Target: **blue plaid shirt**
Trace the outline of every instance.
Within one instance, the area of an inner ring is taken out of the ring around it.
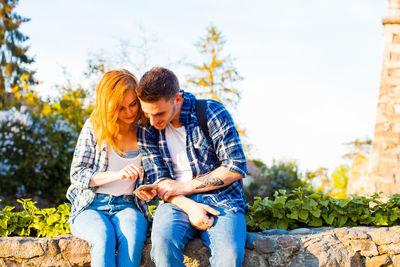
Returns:
[[[78,214],[89,206],[95,198],[96,192],[96,187],[89,187],[89,184],[93,176],[98,172],[105,172],[108,167],[107,147],[105,143],[100,144],[96,143],[92,126],[89,118],[85,123],[82,129],[75,148],[73,159],[71,165],[70,176],[71,184],[67,192],[67,198],[72,204],[69,221],[71,222]],[[135,196],[135,204],[144,215],[148,219],[148,207],[146,202],[139,199]],[[137,187],[144,182],[138,179],[135,186]]]
[[[220,166],[226,167],[229,171],[241,174],[244,177],[247,173],[245,157],[238,134],[233,121],[229,113],[222,104],[214,100],[207,100],[206,109],[206,115],[208,123],[209,134],[212,141],[207,138],[202,130],[195,113],[196,98],[193,94],[182,91],[184,100],[181,110],[179,121],[185,128],[187,136],[187,154],[192,172],[194,178],[208,173]],[[170,156],[165,135],[165,129],[158,130],[148,124],[147,127],[140,127],[138,131],[138,144],[140,152],[142,156],[143,167],[150,183],[162,178],[175,179],[171,156]],[[238,180],[231,184],[218,189],[206,192],[200,194],[206,203],[224,208],[234,212],[247,212],[247,206],[241,184]]]

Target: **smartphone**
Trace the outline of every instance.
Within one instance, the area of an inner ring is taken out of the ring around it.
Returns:
[[[142,185],[138,187],[135,191],[135,192],[140,191],[150,191],[157,188],[157,184],[149,184],[147,185]]]

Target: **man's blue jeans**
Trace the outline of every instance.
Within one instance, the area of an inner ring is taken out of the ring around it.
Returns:
[[[147,225],[147,221],[142,213],[136,207],[131,196],[124,196],[116,197],[109,195],[101,194],[97,194],[95,199],[87,209],[78,214],[70,225],[72,234],[89,242],[91,250],[91,266],[95,267],[100,266],[112,267],[117,266],[140,266],[142,250],[146,239]],[[117,257],[115,255],[117,249]]]
[[[185,266],[182,261],[184,260],[183,251],[184,247],[188,241],[199,235],[205,245],[210,249],[211,255],[210,262],[212,266],[222,267],[223,266],[231,267],[236,266],[242,266],[244,258],[246,234],[246,223],[244,214],[240,212],[234,213],[219,207],[211,206],[222,214],[218,216],[214,216],[215,221],[213,226],[205,231],[199,231],[191,225],[187,215],[181,210],[175,206],[169,203],[162,203],[155,212],[151,237],[152,245],[151,256],[156,265],[160,267],[172,267]],[[197,195],[191,198],[198,203],[202,203],[202,199]]]

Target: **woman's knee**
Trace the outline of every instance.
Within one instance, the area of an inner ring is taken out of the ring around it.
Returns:
[[[144,216],[140,212],[136,212],[132,209],[133,210],[126,210],[124,213],[126,214],[119,214],[117,221],[114,221],[116,234],[120,237],[123,236],[134,241],[144,242],[146,238],[148,223]]]

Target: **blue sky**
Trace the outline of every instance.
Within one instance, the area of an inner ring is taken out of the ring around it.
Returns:
[[[138,1],[116,0],[112,1],[96,0],[67,1],[49,0],[21,0],[16,11],[32,20],[22,26],[23,33],[29,36],[30,53],[36,60],[34,65],[39,80],[38,91],[43,95],[55,95],[54,85],[64,81],[63,67],[69,72],[73,81],[82,82],[89,53],[116,53],[122,40],[134,45],[142,44],[144,35],[149,40],[148,65],[166,65],[175,71],[181,82],[191,72],[190,68],[177,62],[197,63],[202,61],[193,43],[206,34],[206,28],[212,23],[222,32],[227,41],[225,49],[235,60],[235,65],[244,79],[239,85],[242,91],[242,98],[235,119],[246,128],[251,142],[256,147],[255,156],[269,164],[274,159],[297,160],[302,170],[326,167],[331,171],[345,161],[340,157],[348,151],[344,144],[357,138],[373,137],[383,49],[383,27],[380,20],[387,15],[387,2],[383,0],[283,0],[279,1],[265,0],[241,1],[237,0],[203,1]]]

